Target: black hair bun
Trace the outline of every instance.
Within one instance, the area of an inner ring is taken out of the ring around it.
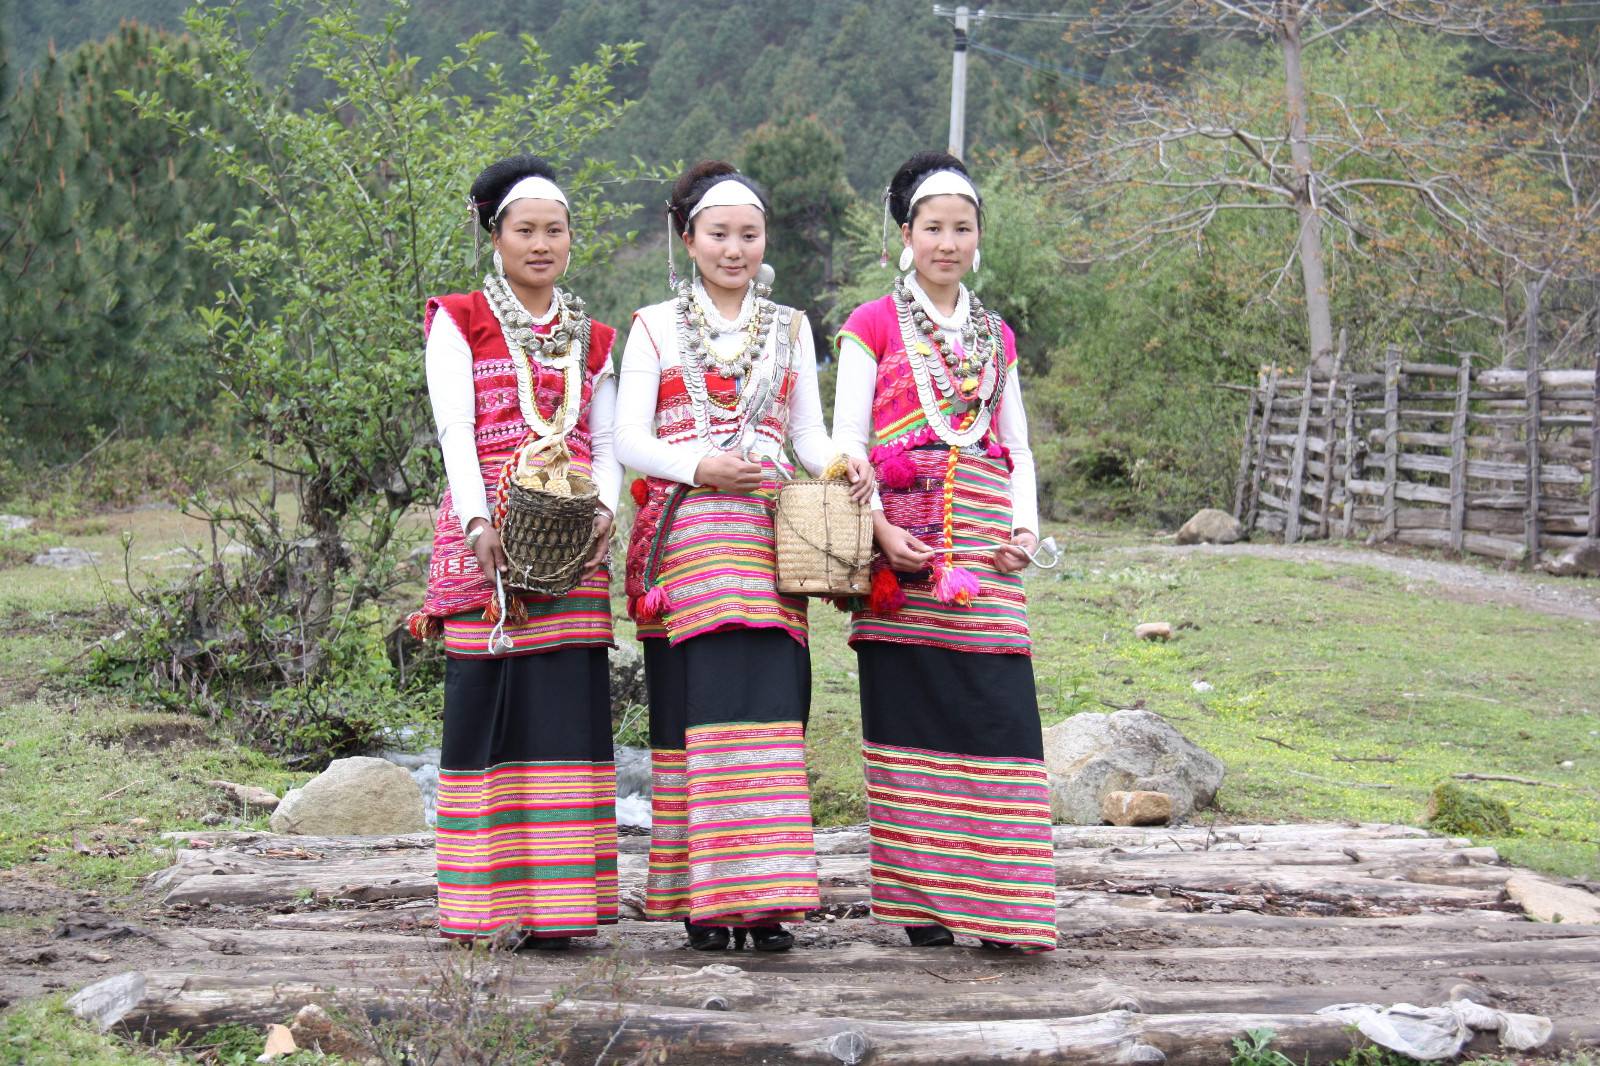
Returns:
[[[522,154],[497,161],[483,170],[471,185],[470,194],[480,225],[486,230],[492,230],[496,208],[514,184],[526,177],[535,176],[554,181],[556,176],[554,169],[543,158],[530,154]]]
[[[960,159],[946,152],[923,151],[915,154],[899,167],[891,180],[888,191],[889,213],[896,223],[903,225],[909,222],[911,212],[910,197],[926,176],[937,171],[954,171],[970,179],[970,174]]]
[[[765,192],[758,183],[727,162],[706,160],[697,163],[682,174],[673,185],[668,207],[674,232],[681,236],[689,229],[689,213],[711,187],[724,179],[731,178],[750,188],[761,202],[764,213],[770,215],[770,204]]]

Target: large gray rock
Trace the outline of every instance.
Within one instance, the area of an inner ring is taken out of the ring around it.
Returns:
[[[302,788],[291,790],[282,798],[270,821],[273,832],[323,836],[356,836],[413,833],[427,830],[423,800],[418,784],[405,769],[381,758],[354,757],[335,760],[328,768]]]
[[[1164,793],[1172,799],[1172,822],[1180,822],[1196,809],[1210,805],[1224,777],[1224,766],[1216,757],[1193,744],[1158,714],[1137,710],[1121,710],[1109,714],[1087,713],[1076,715],[1044,731],[1045,763],[1050,776],[1052,815],[1056,822],[1096,825],[1102,822],[1102,802],[1109,793],[1117,791],[1150,791]]]
[[[1600,577],[1600,546],[1585,545],[1575,546],[1544,564],[1543,569],[1556,576],[1577,576]]]
[[[1188,545],[1202,543],[1230,544],[1239,541],[1243,535],[1242,525],[1231,515],[1218,509],[1206,508],[1198,512],[1179,529],[1176,540],[1179,545]]]
[[[643,654],[637,641],[624,641],[609,654],[610,692],[614,725],[631,707],[648,705],[648,699],[645,684]]]

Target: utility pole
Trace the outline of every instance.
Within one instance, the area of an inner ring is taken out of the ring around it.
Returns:
[[[974,14],[965,4],[952,9],[935,4],[933,11],[934,16],[954,19],[953,60],[949,128],[948,151],[959,159],[964,155],[964,130],[968,44],[968,31],[972,22],[981,19],[984,13],[982,9]]]

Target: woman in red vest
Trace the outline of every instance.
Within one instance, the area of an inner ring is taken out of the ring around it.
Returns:
[[[493,238],[495,267],[479,290],[429,299],[425,317],[427,379],[449,486],[438,511],[425,605],[410,621],[418,636],[442,635],[447,656],[437,835],[440,932],[447,937],[468,941],[510,933],[530,948],[561,949],[617,919],[615,792],[607,658],[613,639],[606,551],[621,479],[611,442],[616,387],[610,357],[615,330],[588,318],[582,301],[556,285],[568,264],[572,238],[569,206],[546,162],[525,154],[487,167],[470,188],[476,220]],[[503,467],[525,440],[563,437],[576,473],[591,477],[599,492],[593,549],[578,587],[562,598],[506,593],[503,612],[493,575],[508,564],[491,516]]]

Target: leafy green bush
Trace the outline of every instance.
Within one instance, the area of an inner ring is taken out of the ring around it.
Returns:
[[[1475,793],[1453,782],[1444,782],[1436,786],[1431,795],[1425,818],[1428,827],[1441,833],[1479,838],[1511,836],[1516,832],[1507,806],[1497,799]]]

